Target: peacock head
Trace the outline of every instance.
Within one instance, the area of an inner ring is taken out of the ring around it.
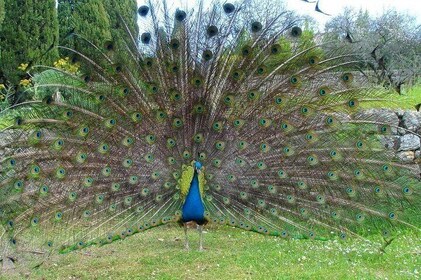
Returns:
[[[195,161],[194,164],[194,168],[195,166],[196,170],[200,170],[202,167],[202,163],[198,161]]]

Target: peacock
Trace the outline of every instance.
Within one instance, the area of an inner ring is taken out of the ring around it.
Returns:
[[[348,40],[337,41],[316,36],[289,12],[266,9],[261,15],[251,1],[215,3],[209,6],[202,0],[191,9],[185,7],[171,10],[165,1],[140,6],[138,10],[140,30],[139,38],[132,34],[122,18],[119,27],[127,35],[95,45],[89,39],[74,33],[68,34],[85,46],[77,50],[64,46],[59,46],[69,55],[51,66],[33,65],[27,71],[37,73],[31,76],[33,99],[6,109],[0,114],[0,255],[4,265],[34,267],[53,252],[65,253],[95,245],[102,246],[158,226],[174,223],[184,226],[188,248],[187,223],[197,223],[200,234],[199,250],[203,250],[202,231],[206,224],[226,225],[248,231],[285,238],[328,239],[363,238],[374,233],[389,239],[404,228],[420,232],[421,183],[413,167],[399,162],[393,152],[381,143],[397,129],[391,122],[390,115],[383,116],[364,109],[374,104],[378,107],[394,102],[388,90],[372,84],[361,72],[365,64],[350,49]]]

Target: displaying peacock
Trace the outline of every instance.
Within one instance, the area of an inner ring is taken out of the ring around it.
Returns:
[[[271,13],[259,19],[247,2],[214,4],[208,10],[202,1],[193,9],[178,9],[172,14],[165,3],[150,3],[139,8],[141,34],[139,39],[128,36],[96,46],[77,34],[70,34],[85,45],[91,55],[64,47],[70,58],[62,60],[53,67],[32,66],[39,73],[32,78],[34,99],[3,111],[0,116],[0,189],[1,259],[15,265],[34,266],[50,252],[63,253],[93,245],[103,245],[167,223],[197,222],[200,231],[206,223],[224,224],[258,233],[288,238],[360,238],[377,232],[386,237],[405,227],[420,232],[421,184],[412,168],[395,160],[393,152],[382,147],[382,139],[396,129],[387,118],[363,109],[367,103],[384,104],[391,102],[390,93],[371,84],[354,70],[364,65],[347,49],[347,39],[340,43],[327,41],[298,26],[288,12]],[[121,20],[121,29],[129,30]]]

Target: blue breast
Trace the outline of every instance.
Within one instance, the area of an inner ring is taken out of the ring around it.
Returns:
[[[204,206],[201,197],[199,187],[198,175],[195,170],[194,176],[190,185],[190,188],[182,208],[182,221],[185,222],[194,221],[201,224],[204,220]]]

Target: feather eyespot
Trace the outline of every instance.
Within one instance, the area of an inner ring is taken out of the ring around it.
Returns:
[[[144,6],[139,7],[138,12],[138,13],[140,16],[145,17],[147,16],[149,11],[149,7],[144,5]]]

